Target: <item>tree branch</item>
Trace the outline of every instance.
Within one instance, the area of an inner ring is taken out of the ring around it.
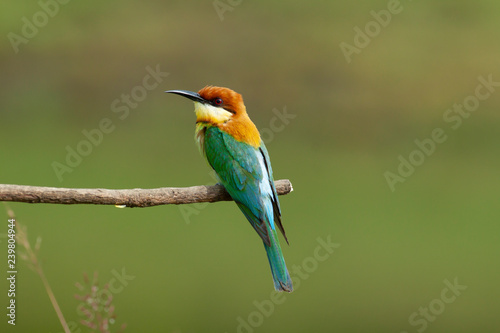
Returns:
[[[124,189],[120,190],[104,189],[77,189],[0,184],[0,201],[6,201],[32,203],[73,204],[120,205],[124,205],[127,207],[148,207],[160,205],[175,204],[185,204],[205,202],[230,201],[233,200],[222,185],[206,186],[197,186],[181,188],[168,188],[168,187],[153,189]],[[293,190],[291,182],[287,179],[275,181],[275,184],[278,195],[284,195],[289,193]]]

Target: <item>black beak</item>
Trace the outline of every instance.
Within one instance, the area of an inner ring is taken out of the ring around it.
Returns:
[[[170,93],[177,94],[181,96],[185,97],[195,102],[203,103],[204,104],[209,102],[204,99],[197,93],[191,91],[183,90],[167,90],[169,91],[165,91],[165,93]]]

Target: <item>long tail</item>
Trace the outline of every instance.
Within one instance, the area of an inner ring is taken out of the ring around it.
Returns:
[[[272,274],[275,288],[277,291],[281,291],[292,292],[293,290],[292,282],[283,257],[278,238],[277,233],[275,229],[271,229],[269,233],[271,246],[268,246],[264,243],[271,269]]]

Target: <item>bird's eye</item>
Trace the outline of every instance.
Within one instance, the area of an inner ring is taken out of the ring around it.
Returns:
[[[214,100],[214,104],[216,105],[220,105],[223,104],[223,100],[220,98],[215,98]]]

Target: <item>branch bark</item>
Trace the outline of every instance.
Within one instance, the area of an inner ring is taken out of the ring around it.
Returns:
[[[154,189],[123,189],[119,190],[109,189],[80,189],[47,187],[16,185],[0,184],[0,201],[22,202],[29,203],[74,204],[117,205],[123,205],[127,207],[148,207],[160,205],[177,204],[185,204],[206,202],[231,201],[232,199],[222,185],[204,186],[198,186],[179,188],[171,188],[167,187]],[[284,195],[289,193],[293,190],[291,182],[287,179],[275,181],[275,184],[278,195]]]

